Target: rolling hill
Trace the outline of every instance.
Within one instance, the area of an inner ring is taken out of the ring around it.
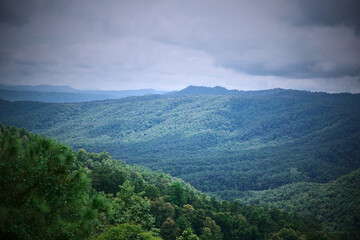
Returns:
[[[120,161],[112,159],[107,152],[89,153],[82,149],[77,152],[72,151],[69,147],[61,143],[29,133],[24,129],[17,129],[13,127],[5,127],[0,124],[0,171],[1,175],[0,182],[0,239],[22,239],[26,240],[43,239],[129,239],[150,240],[203,239],[212,240],[261,239],[332,239],[322,229],[320,225],[310,219],[291,213],[255,206],[248,206],[235,202],[220,201],[195,191],[192,187],[180,180],[139,166],[130,166]],[[356,236],[354,231],[351,236]]]
[[[241,196],[241,202],[251,204],[274,207],[289,212],[293,211],[305,216],[311,217],[324,225],[329,230],[336,231],[344,230],[349,232],[360,228],[360,168],[349,174],[342,176],[335,180],[328,183],[293,183],[275,189],[259,191],[251,191],[247,192]]]
[[[154,169],[161,169],[183,179],[202,191],[208,192],[229,200],[236,199],[239,193],[244,191],[273,189],[290,183],[303,182],[311,182],[324,183],[335,179],[360,167],[360,94],[331,94],[277,89],[266,91],[245,92],[239,95],[212,95],[200,93],[204,90],[200,87],[198,93],[192,89],[192,94],[134,97],[112,100],[67,104],[0,101],[0,119],[2,123],[26,128],[34,132],[66,142],[76,149],[84,148],[89,151],[100,152],[107,150],[115,157],[132,164],[141,164]]]

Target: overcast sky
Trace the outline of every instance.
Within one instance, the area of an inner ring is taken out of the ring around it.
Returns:
[[[337,0],[262,0],[235,1],[225,0],[143,0],[114,1],[100,0],[72,1],[60,0],[56,1],[0,0],[0,84],[40,84],[67,85],[77,88],[120,89],[129,89],[152,88],[160,90],[178,90],[189,85],[222,86],[232,89],[250,90],[276,88],[305,89],[315,91],[340,92],[360,92],[360,0]]]

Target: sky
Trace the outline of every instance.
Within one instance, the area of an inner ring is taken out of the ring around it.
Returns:
[[[92,89],[115,90],[152,88],[158,90],[179,90],[190,85],[203,86],[222,86],[229,89],[254,90],[277,88],[332,92],[345,92],[360,93],[360,1],[356,0],[195,0],[85,0],[0,0],[0,84],[23,85],[49,84],[54,85],[66,85],[81,89]]]

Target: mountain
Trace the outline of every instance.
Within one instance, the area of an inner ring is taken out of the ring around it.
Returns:
[[[229,90],[223,87],[218,86],[211,88],[212,87],[194,86],[191,86],[179,91],[168,93],[171,95],[187,96],[188,95],[237,95],[241,93],[243,91],[233,90]]]
[[[22,239],[26,240],[41,239],[131,239],[148,240],[203,239],[216,240],[255,239],[341,239],[329,237],[316,222],[293,213],[288,213],[273,209],[244,205],[237,202],[219,201],[196,191],[191,186],[176,178],[138,166],[130,166],[121,161],[112,159],[107,152],[97,153],[90,153],[82,149],[76,153],[64,144],[30,133],[25,130],[0,125],[0,171],[1,175],[0,182],[0,235],[1,239]],[[351,233],[343,232],[341,236],[356,236],[357,231]]]
[[[26,102],[14,102],[0,101],[0,119],[2,123],[26,128],[32,131],[67,143],[76,150],[83,148],[95,152],[108,151],[114,156],[132,164],[140,164],[156,170],[160,169],[190,183],[199,190],[214,194],[228,200],[235,200],[243,191],[273,189],[290,183],[303,182],[327,183],[360,167],[360,94],[331,94],[289,90],[271,90],[237,96],[219,95],[203,95],[187,96],[159,95],[127,98],[112,100],[67,104],[57,104]]]
[[[259,95],[276,94],[280,93],[284,91],[290,92],[291,91],[300,92],[302,91],[292,90],[287,90],[279,88],[272,89],[268,90],[246,91],[242,91],[234,89],[235,90],[229,90],[223,87],[219,86],[214,87],[194,86],[188,86],[188,87],[179,91],[175,91],[167,93],[168,95],[177,96],[193,96],[200,95],[231,96],[240,96]]]
[[[33,101],[55,103],[81,102],[90,101],[110,99],[115,99],[132,96],[140,96],[158,94],[162,94],[166,92],[164,92],[151,89],[129,90],[122,90],[118,91],[108,90],[105,91],[101,90],[81,90],[72,88],[68,86],[36,85],[38,86],[24,85],[0,85],[0,99],[11,101]]]

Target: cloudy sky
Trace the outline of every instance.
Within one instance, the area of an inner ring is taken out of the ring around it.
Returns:
[[[219,85],[232,89],[248,90],[252,89],[285,88],[333,92],[360,92],[360,1],[356,0],[247,0],[130,0],[126,1],[90,0],[59,1],[34,0],[0,0],[0,84],[40,84],[67,85],[77,88],[120,89],[129,89],[152,88],[160,90],[177,90],[190,85],[215,86]]]

